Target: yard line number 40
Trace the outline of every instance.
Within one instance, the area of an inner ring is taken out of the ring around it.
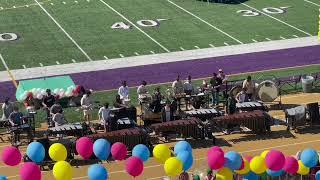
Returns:
[[[151,20],[145,19],[147,20],[140,20],[136,22],[137,25],[141,27],[156,27],[160,25],[160,21],[164,21],[169,19],[161,19]],[[124,22],[118,22],[114,23],[111,27],[113,29],[124,29],[126,30],[131,28],[132,26]]]
[[[262,11],[268,14],[281,14],[285,13],[287,8],[290,8],[288,7],[282,7],[278,8],[274,7],[265,7],[267,8],[263,8]],[[250,17],[257,16],[261,15],[261,13],[253,10],[238,10],[237,13],[242,13],[242,16]]]

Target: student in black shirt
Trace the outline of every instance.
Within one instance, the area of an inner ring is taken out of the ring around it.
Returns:
[[[45,96],[44,97],[42,102],[43,108],[46,112],[47,116],[47,122],[49,126],[50,124],[50,108],[54,105],[55,101],[55,97],[51,94],[51,90],[49,89],[46,90],[47,95]]]

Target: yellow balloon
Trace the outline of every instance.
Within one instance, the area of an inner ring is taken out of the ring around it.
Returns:
[[[299,162],[298,160],[299,168],[297,172],[297,173],[301,175],[305,175],[309,174],[310,168],[306,167],[302,162],[300,159]]]
[[[66,160],[67,156],[67,151],[64,145],[60,143],[55,143],[51,145],[49,149],[49,155],[52,160],[57,161],[62,161]]]
[[[255,156],[250,162],[250,167],[251,171],[252,171],[257,174],[261,174],[265,172],[267,168],[266,166],[265,159],[263,157],[259,156]]]
[[[244,165],[243,169],[239,170],[235,170],[236,173],[242,175],[249,173],[250,169],[250,166],[248,160],[244,159],[243,158],[244,164]]]
[[[56,163],[55,164],[53,168],[53,174],[56,180],[71,180],[73,175],[73,171],[72,167],[68,162],[64,161],[60,161]]]
[[[165,163],[167,159],[171,157],[171,152],[168,146],[164,144],[159,144],[155,146],[153,150],[153,155],[159,163]]]
[[[168,159],[165,162],[164,167],[165,173],[169,176],[176,176],[181,174],[183,170],[183,165],[181,161],[177,158],[176,157],[172,157]]]
[[[260,156],[264,158],[265,159],[267,154],[271,151],[270,150],[266,150],[262,152]]]
[[[221,168],[217,173],[216,176],[216,180],[233,180],[233,174],[231,170],[227,168],[223,167],[225,168]]]

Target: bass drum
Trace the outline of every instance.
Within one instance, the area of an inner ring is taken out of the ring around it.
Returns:
[[[266,102],[272,102],[279,97],[279,92],[278,88],[274,82],[270,80],[267,80],[260,83],[257,88],[257,95],[261,101]]]
[[[233,86],[229,92],[229,95],[233,95],[235,98],[237,94],[242,90],[242,86],[238,85],[235,85],[234,88]]]

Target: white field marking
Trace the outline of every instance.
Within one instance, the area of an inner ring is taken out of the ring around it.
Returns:
[[[137,52],[133,53],[138,56],[141,55]]]
[[[203,19],[187,10],[173,2],[169,0],[167,0],[167,1],[180,9],[184,11],[190,15],[196,18],[206,24],[218,31],[229,37],[237,42],[241,44],[243,44],[243,42],[242,42],[236,38],[232,36],[224,31],[213,25]]]
[[[183,51],[186,50],[182,47],[179,48]]]
[[[271,39],[269,38],[265,38],[266,40],[271,41]]]
[[[1,10],[3,10],[3,7],[0,7]]]
[[[155,52],[154,51],[150,51],[151,54],[155,54]]]
[[[287,9],[291,7],[292,6],[283,6],[285,7],[280,7],[280,9]]]
[[[78,3],[78,1],[73,1],[76,3]]]
[[[65,4],[67,3],[63,1],[62,3]]]
[[[43,67],[43,64],[41,63],[38,64],[42,67]]]
[[[283,21],[268,14],[253,7],[248,5],[245,3],[240,3],[243,5],[256,11],[275,20],[290,27],[303,33],[309,36],[313,36],[311,34],[296,27]]]
[[[39,6],[51,19],[65,34],[76,46],[87,58],[90,61],[92,61],[91,57],[88,56],[88,55],[79,45],[65,30],[51,15],[37,0],[34,0]]]
[[[26,5],[24,6],[28,8],[29,6],[30,5]]]
[[[26,68],[26,66],[24,65],[22,65],[25,70]]]
[[[13,6],[13,8],[16,8],[16,6]]]
[[[108,60],[108,57],[106,56],[103,57],[107,60]]]
[[[74,59],[70,60],[74,63],[76,63],[76,60]]]
[[[59,65],[61,63],[58,61],[56,61],[56,64]]]
[[[119,54],[120,57],[123,58],[124,58],[124,55],[123,54]]]
[[[54,3],[49,3],[52,5],[54,5]]]
[[[284,40],[286,39],[286,38],[282,36],[279,37]]]
[[[258,42],[258,41],[254,39],[251,40],[256,43]]]
[[[194,46],[196,49],[200,49],[198,46]]]
[[[211,47],[216,47],[214,45],[210,44],[208,45]]]
[[[0,53],[0,58],[2,62],[2,63],[7,71],[10,71],[9,67],[8,67],[6,62],[5,61],[2,55]]]
[[[314,5],[320,7],[320,4],[318,4],[314,2],[308,0],[304,0],[304,1]]]
[[[87,2],[90,2],[90,0],[87,0]]]
[[[132,22],[122,14],[116,10],[104,1],[102,0],[99,1],[101,2],[105,5],[110,9],[113,11],[129,23],[137,29],[143,34],[146,36],[155,43],[159,46],[164,50],[167,52],[171,52],[170,51],[156,40],[153,38],[148,34],[140,28],[134,23]]]
[[[275,149],[280,148],[292,146],[295,146],[303,144],[307,144],[316,142],[320,142],[320,140],[314,140],[312,141],[307,141],[295,143],[288,144],[275,146],[271,147],[263,148],[254,149],[243,151],[238,152],[241,153],[247,153],[260,151],[265,150]],[[158,164],[159,165],[145,166],[144,168],[146,169],[159,167],[163,166]],[[125,173],[125,171],[124,170],[120,171],[115,171],[108,173],[111,174]],[[203,157],[201,158],[197,158],[193,160],[197,161],[207,159],[207,157]],[[83,179],[87,178],[87,176],[83,176],[81,177],[76,177],[72,179]],[[108,164],[106,163],[108,162],[104,163],[102,164]],[[11,178],[13,177],[9,177],[7,178]],[[157,177],[154,178],[157,179]],[[15,175],[14,177],[16,177]]]
[[[224,45],[229,46],[229,44],[225,42],[224,41]]]
[[[300,37],[296,35],[292,35],[297,38]]]

